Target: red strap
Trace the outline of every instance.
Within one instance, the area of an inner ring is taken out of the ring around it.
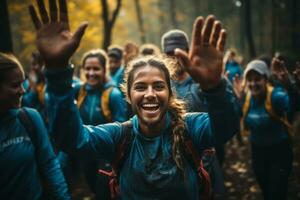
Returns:
[[[199,154],[195,149],[193,143],[191,139],[187,139],[185,142],[186,150],[187,148],[188,152],[192,157],[196,167],[197,167],[198,176],[199,176],[203,185],[203,192],[201,195],[201,199],[208,200],[210,199],[211,193],[211,182],[210,177],[208,173],[205,169],[203,163],[202,158]],[[209,149],[210,150],[205,150],[203,153],[207,155],[211,155],[215,152],[213,150]]]

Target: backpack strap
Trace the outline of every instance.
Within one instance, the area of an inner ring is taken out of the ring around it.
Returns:
[[[104,90],[101,96],[101,109],[104,116],[107,122],[112,122],[112,115],[109,105],[110,99],[110,95],[114,87],[112,86]]]
[[[38,97],[40,103],[44,105],[45,103],[45,93],[46,87],[45,83],[42,82],[42,83],[37,84],[36,89]]]
[[[126,159],[130,149],[133,137],[132,132],[132,124],[130,120],[129,121],[123,122],[122,125],[122,138],[116,148],[116,155],[113,161],[112,162],[112,170],[108,171],[100,169],[98,171],[99,174],[105,175],[109,177],[109,187],[110,191],[111,199],[115,199],[119,197],[120,195],[119,181],[118,179],[120,171]]]
[[[85,89],[85,84],[81,86],[78,94],[77,101],[77,107],[80,108],[87,94],[86,90]]]
[[[35,126],[31,118],[27,112],[24,108],[20,108],[18,112],[18,117],[20,121],[25,129],[33,144],[35,148],[35,154],[37,154],[37,146],[38,148],[37,141],[37,135]]]
[[[293,136],[293,128],[291,124],[288,120],[288,118],[286,112],[283,113],[283,116],[279,116],[274,110],[272,104],[272,94],[274,89],[275,88],[268,84],[267,85],[267,91],[265,103],[265,108],[269,115],[273,118],[285,125],[288,131],[289,135],[289,136]]]
[[[186,153],[190,155],[192,157],[194,164],[195,168],[196,166],[198,176],[200,179],[201,187],[203,188],[200,193],[201,199],[207,200],[211,199],[211,193],[212,195],[211,186],[211,181],[209,173],[208,173],[204,167],[202,156],[200,156],[198,152],[195,148],[192,139],[186,134],[185,133],[185,137],[184,146],[185,144]],[[210,149],[206,149],[203,153],[203,154],[210,155],[210,154],[213,155],[214,153],[214,151]]]
[[[110,95],[113,89],[113,86],[110,87],[104,90],[101,96],[101,107],[102,113],[107,122],[112,122],[112,114],[110,110],[109,103],[110,99]],[[78,108],[80,108],[87,94],[87,92],[85,89],[85,84],[80,87],[80,88],[77,99],[77,104]]]

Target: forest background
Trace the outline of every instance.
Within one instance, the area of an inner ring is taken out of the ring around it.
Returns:
[[[149,43],[154,43],[160,47],[160,40],[163,33],[173,28],[182,29],[190,35],[193,21],[198,15],[205,16],[209,14],[213,14],[222,22],[228,33],[227,48],[235,48],[240,56],[240,60],[245,64],[251,59],[263,54],[271,56],[277,51],[289,56],[291,60],[300,59],[300,1],[295,0],[185,0],[73,0],[68,0],[69,15],[72,31],[83,21],[89,21],[89,26],[82,41],[79,49],[73,57],[73,62],[78,66],[82,55],[86,50],[97,48],[106,48],[112,44],[124,45],[128,41],[132,41],[138,44]],[[33,25],[31,22],[27,7],[31,0],[0,0],[0,50],[12,52],[20,59],[26,69],[29,68],[30,57],[32,52],[36,50],[34,42],[35,38],[35,33]],[[294,68],[290,64],[289,68]]]

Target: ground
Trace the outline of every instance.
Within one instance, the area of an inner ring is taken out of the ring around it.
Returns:
[[[240,145],[235,138],[226,145],[226,160],[223,167],[224,177],[225,181],[225,185],[227,189],[228,200],[263,200],[261,192],[256,181],[251,167],[250,152],[249,144],[248,140],[244,138],[244,144]],[[299,137],[293,140],[294,158],[293,167],[291,175],[289,180],[288,195],[287,200],[299,200],[300,198],[300,141]]]

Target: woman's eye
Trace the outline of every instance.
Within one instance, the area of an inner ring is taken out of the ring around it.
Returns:
[[[141,85],[138,85],[133,88],[136,90],[141,91],[145,90],[146,87]]]
[[[163,90],[165,88],[164,85],[156,85],[155,88],[157,90]]]

